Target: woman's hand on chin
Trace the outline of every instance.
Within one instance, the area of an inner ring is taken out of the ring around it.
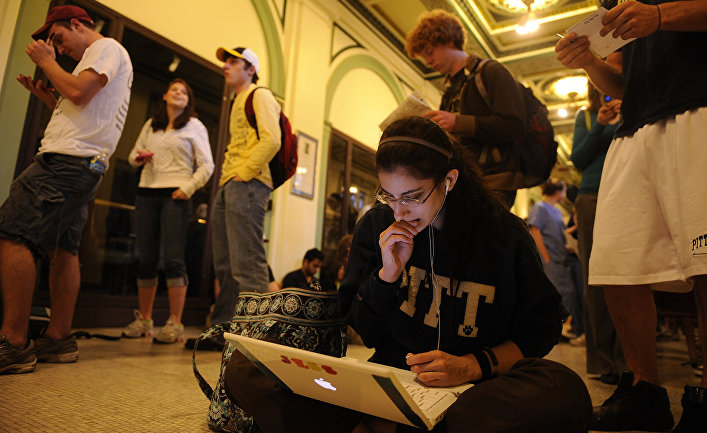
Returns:
[[[396,221],[383,232],[381,234],[379,238],[379,244],[381,251],[383,266],[378,276],[384,281],[389,282],[393,282],[397,280],[401,274],[411,256],[414,244],[414,237],[418,232],[416,228],[418,221]]]

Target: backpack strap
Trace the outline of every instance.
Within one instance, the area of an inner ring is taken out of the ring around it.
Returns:
[[[591,120],[589,112],[585,107],[584,114],[586,128],[588,133],[591,128]]]
[[[476,66],[472,72],[472,74],[474,77],[476,86],[485,102],[490,109],[491,103],[490,98],[483,82],[481,72],[484,65],[490,61],[490,59],[480,59]]]
[[[245,105],[245,114],[249,124],[255,131],[259,141],[259,135],[256,116],[254,110],[253,104],[253,100],[254,94],[256,90],[264,87],[258,86],[250,92],[246,100]]]
[[[469,79],[473,76],[477,88],[484,101],[489,109],[492,109],[490,98],[483,82],[481,74],[483,66],[491,60],[489,59],[479,59],[476,64],[473,70]],[[490,149],[488,144],[484,144],[480,153],[478,161],[479,164],[484,164],[488,158]]]
[[[214,391],[198,370],[196,363],[196,356],[198,348],[198,344],[202,341],[219,335],[223,335],[226,332],[230,331],[230,323],[226,323],[218,324],[213,326],[203,333],[195,342],[193,350],[192,359],[193,372],[203,393],[205,394],[207,398],[211,399]]]

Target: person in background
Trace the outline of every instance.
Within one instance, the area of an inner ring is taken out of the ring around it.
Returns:
[[[577,317],[578,308],[576,294],[576,289],[574,281],[571,277],[567,263],[569,252],[566,247],[565,232],[565,226],[561,211],[556,207],[565,197],[566,189],[563,181],[550,179],[542,185],[542,192],[543,200],[534,204],[529,213],[527,220],[532,235],[543,262],[544,269],[548,277],[559,291],[562,297],[563,304],[570,316],[565,319],[565,328],[562,334],[569,338],[574,338],[578,336],[571,329],[572,317]]]
[[[94,30],[94,22],[83,9],[72,5],[52,7],[43,26],[31,36],[35,40],[26,47],[26,54],[45,74],[59,95],[58,99],[42,80],[33,80],[30,76],[20,75],[18,81],[46,104],[53,111],[34,162],[13,181],[9,196],[0,209],[0,284],[2,292],[3,318],[0,330],[0,373],[21,373],[33,371],[37,361],[52,362],[72,362],[78,360],[78,346],[74,337],[70,336],[74,310],[81,282],[78,252],[82,231],[88,216],[88,202],[94,198],[100,182],[121,135],[129,105],[133,71],[128,53],[116,40],[104,37]],[[34,341],[28,338],[28,326],[37,274],[36,258],[46,259],[49,263],[49,286],[51,301],[51,318],[45,333]],[[61,55],[68,55],[79,62],[72,73],[63,70],[56,60],[55,50]]]
[[[310,289],[310,284],[314,281],[319,281],[314,276],[320,269],[325,258],[324,254],[320,250],[313,248],[306,252],[302,261],[302,265],[300,269],[297,269],[289,273],[283,278],[282,285],[283,288],[288,288],[292,287],[306,289]]]
[[[575,299],[574,301],[577,306],[571,325],[573,333],[577,336],[569,340],[569,343],[576,346],[585,346],[584,323],[584,316],[583,312],[584,308],[584,280],[581,262],[578,257],[578,249],[576,213],[574,205],[578,191],[577,185],[569,184],[566,189],[566,198],[572,204],[572,208],[565,231],[565,246],[568,251],[568,256],[567,263],[569,272],[575,287]]]
[[[524,98],[521,89],[512,74],[502,63],[492,60],[481,66],[482,59],[475,53],[463,52],[466,37],[462,24],[457,17],[443,10],[435,10],[421,16],[419,23],[408,35],[406,45],[407,54],[412,58],[420,56],[428,66],[445,76],[445,89],[439,110],[432,110],[424,114],[461,140],[464,145],[468,146],[480,166],[487,186],[498,193],[509,210],[514,202],[517,188],[512,179],[505,175],[510,153],[515,147],[515,142],[524,138],[526,131],[526,115]],[[489,100],[488,104],[478,88],[474,78],[476,73],[480,73]]]
[[[604,161],[620,119],[621,100],[615,99],[601,93],[589,81],[588,86],[588,95],[589,105],[576,113],[571,159],[575,167],[582,172],[582,178],[575,202],[579,257],[582,265],[584,280],[584,316],[586,347],[587,373],[600,376],[597,379],[606,384],[617,384],[621,373],[627,369],[618,336],[604,298],[604,291],[602,287],[588,284],[589,272],[589,263],[593,240],[593,230],[599,189]]]
[[[185,259],[185,249],[189,221],[191,214],[190,199],[194,192],[204,186],[213,173],[214,167],[207,131],[203,123],[196,118],[193,91],[183,79],[175,79],[168,86],[154,116],[146,122],[129,156],[129,162],[134,167],[142,167],[136,202],[135,219],[138,256],[138,295],[139,309],[134,312],[135,320],[124,329],[122,335],[131,338],[153,335],[152,311],[158,283],[157,273],[161,255],[164,263],[170,315],[164,326],[154,338],[153,342],[166,344],[184,341],[184,328],[181,319],[185,301],[188,281]]]
[[[265,293],[276,288],[270,284],[268,267],[263,240],[263,234],[267,204],[272,190],[272,179],[268,163],[280,149],[281,135],[279,124],[280,106],[269,89],[256,87],[260,71],[259,58],[251,49],[243,47],[230,49],[219,47],[215,55],[223,64],[225,83],[235,94],[232,105],[229,124],[230,140],[227,146],[218,186],[211,208],[213,266],[219,289],[210,318],[211,322],[218,324],[232,321],[238,295],[242,290]],[[200,342],[199,348],[221,350],[226,342],[222,336]],[[251,93],[254,113],[258,131],[250,126],[245,111],[246,100]],[[191,350],[196,339],[189,338],[184,347]]]
[[[353,235],[349,234],[342,237],[337,244],[336,250],[331,255],[327,254],[330,258],[324,261],[320,274],[321,276],[321,283],[324,290],[338,290],[340,284],[343,279],[345,272],[351,246]]]
[[[365,215],[355,229],[346,276],[339,290],[339,315],[346,316],[368,347],[376,349],[370,361],[412,371],[420,382],[433,388],[472,383],[476,385],[462,392],[433,431],[455,433],[497,432],[556,433],[586,433],[591,415],[591,400],[581,377],[562,365],[542,358],[559,341],[561,298],[544,272],[526,224],[511,213],[488,191],[465,146],[458,145],[450,135],[436,123],[424,117],[409,117],[396,121],[385,129],[375,155],[380,187],[376,196],[380,202]],[[226,393],[254,418],[262,431],[325,433],[419,431],[402,425],[299,396],[272,386],[273,381],[259,371],[257,377],[239,368],[244,357],[234,354],[225,372]]]
[[[214,323],[231,322],[237,299],[241,290],[263,292],[269,291],[268,267],[263,240],[263,234],[266,209],[272,188],[272,180],[268,163],[279,150],[281,135],[279,124],[280,107],[270,89],[256,87],[260,72],[258,56],[249,48],[240,47],[229,49],[220,47],[215,56],[224,63],[223,67],[226,85],[235,93],[230,116],[230,140],[227,146],[218,186],[212,207],[211,222],[212,228],[213,262],[215,277],[219,280],[220,292],[215,301],[212,319]],[[254,91],[252,100],[258,131],[251,127],[245,114],[245,103],[250,93]]]
[[[583,69],[596,87],[613,98],[621,99],[621,121],[605,159],[598,197],[589,275],[589,284],[603,286],[605,299],[615,325],[630,372],[623,373],[614,394],[595,410],[592,429],[607,431],[634,430],[669,431],[674,423],[667,390],[659,385],[656,338],[657,316],[652,290],[675,292],[695,291],[703,358],[707,358],[707,248],[705,223],[707,188],[704,168],[707,164],[707,84],[703,78],[707,71],[707,1],[673,1],[657,0],[627,1],[607,0],[602,2],[608,11],[602,18],[601,36],[634,40],[603,59],[591,52],[589,39],[571,32],[559,40],[555,48],[558,60],[569,69]],[[699,386],[686,385],[682,400],[683,411],[674,433],[707,431],[707,378],[705,374]]]

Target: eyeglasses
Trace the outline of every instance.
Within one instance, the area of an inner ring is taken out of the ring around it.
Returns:
[[[390,195],[382,193],[380,185],[374,195],[374,198],[383,204],[391,206],[396,202],[403,206],[413,207],[417,207],[422,205],[428,200],[432,193],[436,188],[436,184],[423,200],[413,198],[403,197],[397,199]]]

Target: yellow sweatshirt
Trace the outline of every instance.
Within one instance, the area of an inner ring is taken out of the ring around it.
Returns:
[[[223,185],[236,175],[245,181],[249,181],[254,178],[272,188],[272,181],[268,163],[276,154],[280,150],[281,136],[279,124],[280,107],[269,89],[262,88],[257,90],[253,98],[253,105],[260,137],[259,141],[255,130],[249,124],[245,114],[245,103],[248,95],[258,86],[251,84],[246,90],[237,95],[233,103],[230,119],[230,141],[227,147],[223,164],[219,185]]]

